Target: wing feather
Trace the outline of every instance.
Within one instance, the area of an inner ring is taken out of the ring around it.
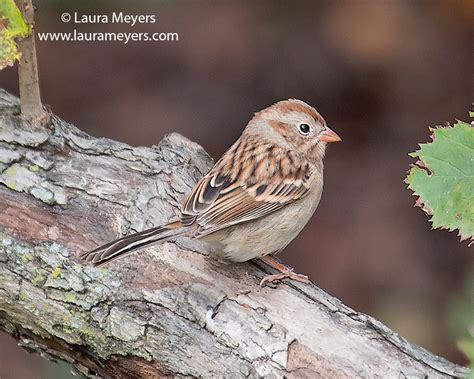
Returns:
[[[269,143],[265,144],[261,141],[257,144],[244,134],[223,156],[208,174],[200,180],[183,205],[181,220],[184,225],[195,225],[193,236],[197,237],[214,232],[222,228],[263,217],[306,195],[309,189],[311,174],[313,167],[305,158],[293,152]]]

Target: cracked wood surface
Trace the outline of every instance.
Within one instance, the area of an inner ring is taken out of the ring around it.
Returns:
[[[0,329],[15,337],[20,345],[47,358],[66,360],[78,372],[85,376],[154,378],[168,376],[188,377],[351,378],[361,377],[410,378],[465,376],[466,370],[407,341],[376,320],[353,310],[315,286],[286,282],[274,288],[257,286],[269,268],[259,263],[229,264],[210,257],[201,245],[184,240],[164,244],[114,262],[105,267],[96,268],[79,264],[75,259],[76,254],[122,235],[163,223],[176,216],[181,199],[211,166],[212,161],[201,147],[176,134],[169,135],[156,146],[134,148],[119,142],[91,137],[53,115],[51,130],[31,127],[18,117],[18,100],[0,89]]]

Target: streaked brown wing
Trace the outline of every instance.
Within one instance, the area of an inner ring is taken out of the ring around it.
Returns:
[[[242,136],[223,156],[209,173],[198,182],[182,208],[182,222],[185,226],[194,224],[196,228],[193,234],[196,237],[211,233],[225,227],[245,222],[265,216],[304,196],[308,192],[311,167],[308,162],[290,151],[285,151],[270,144],[252,144],[250,140]]]

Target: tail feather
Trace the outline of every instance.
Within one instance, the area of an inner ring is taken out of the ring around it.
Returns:
[[[80,255],[80,259],[88,263],[91,263],[95,265],[101,265],[115,259],[129,254],[139,250],[170,239],[178,236],[184,233],[187,229],[178,222],[174,222],[166,225],[153,228],[136,233],[105,244],[93,250]]]

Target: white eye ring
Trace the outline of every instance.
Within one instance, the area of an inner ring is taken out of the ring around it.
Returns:
[[[303,135],[308,135],[310,133],[311,129],[310,125],[309,125],[306,123],[300,123],[298,126],[298,131]]]

